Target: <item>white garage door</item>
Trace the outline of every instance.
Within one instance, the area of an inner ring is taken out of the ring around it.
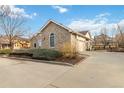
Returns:
[[[86,49],[86,47],[85,42],[79,41],[77,41],[77,52],[80,52],[78,53],[85,51]]]

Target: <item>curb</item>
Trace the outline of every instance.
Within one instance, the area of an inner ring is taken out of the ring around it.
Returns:
[[[75,65],[72,64],[58,61],[52,61],[40,60],[35,59],[25,58],[14,57],[2,56],[0,57],[2,58],[6,58],[18,60],[29,61],[42,63],[46,63],[60,65],[70,66],[73,67]]]

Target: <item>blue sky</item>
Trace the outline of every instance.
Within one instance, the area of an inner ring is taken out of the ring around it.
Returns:
[[[91,32],[92,33],[99,32],[99,30],[103,27],[107,25],[109,30],[113,30],[113,25],[117,24],[117,23],[123,26],[124,20],[124,6],[111,6],[103,5],[105,6],[87,5],[82,5],[62,6],[56,5],[52,6],[50,5],[48,6],[44,5],[38,6],[40,5],[22,5],[18,6],[14,6],[15,10],[17,9],[24,10],[19,12],[21,12],[25,15],[26,15],[28,21],[27,22],[27,26],[29,26],[31,30],[29,30],[33,33],[36,33],[43,25],[44,24],[45,24],[47,20],[52,19],[67,26],[68,26],[76,31],[86,30],[90,30]]]

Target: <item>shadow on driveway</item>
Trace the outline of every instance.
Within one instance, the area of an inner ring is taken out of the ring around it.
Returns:
[[[5,58],[13,60],[27,61],[28,61],[41,63],[45,63],[58,65],[71,66],[73,67],[75,65],[71,65],[73,64],[63,62],[53,61],[39,60],[27,58],[23,58],[15,57],[3,57],[1,58]],[[22,64],[22,62],[18,63],[16,64]]]

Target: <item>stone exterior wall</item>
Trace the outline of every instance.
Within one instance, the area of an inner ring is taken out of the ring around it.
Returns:
[[[48,25],[43,29],[42,30],[39,35],[38,33],[37,36],[34,37],[31,41],[31,48],[43,48],[50,49],[61,50],[63,46],[63,45],[69,43],[67,44],[71,45],[71,49],[74,48],[75,48],[75,51],[79,53],[80,53],[86,50],[87,47],[86,46],[87,40],[83,37],[74,33],[69,32],[68,30],[52,22],[48,23],[50,24],[46,24]],[[50,34],[53,33],[55,34],[55,47],[50,47]],[[36,43],[36,47],[34,47],[34,43]],[[38,43],[41,42],[41,44]]]
[[[42,46],[39,45],[39,41],[42,40],[42,36],[43,35],[39,34],[38,35],[32,38],[31,41],[31,48],[40,48]],[[34,44],[36,44],[36,47],[34,47]]]
[[[33,43],[31,43],[31,47],[34,48],[34,43],[36,43],[36,48],[40,48],[38,47],[43,48],[45,48],[50,49],[60,50],[62,46],[65,42],[67,42],[71,44],[71,34],[65,29],[60,26],[55,24],[51,22],[51,23],[48,24],[46,28],[45,26],[45,30],[44,28],[40,33],[42,33],[38,35],[30,41]],[[53,47],[51,48],[50,45],[50,34],[53,33],[55,34],[55,47]],[[39,47],[38,41],[40,38],[42,41],[41,47],[40,45]]]

